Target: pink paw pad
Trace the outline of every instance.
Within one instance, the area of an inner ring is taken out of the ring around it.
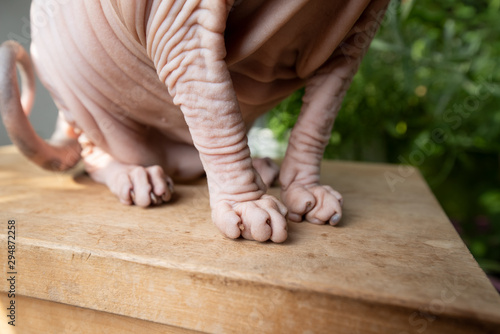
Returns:
[[[114,180],[114,184],[109,187],[118,197],[123,204],[130,205],[134,204],[141,207],[145,207],[162,204],[170,201],[174,191],[173,183],[171,179],[165,175],[162,168],[158,166],[145,167],[137,166],[125,171]]]
[[[325,224],[336,225],[340,222],[342,215],[342,211],[341,207],[343,203],[343,197],[329,186],[316,185],[308,186],[299,185],[295,186],[292,185],[282,192],[282,198],[289,211],[288,218],[293,221],[300,222],[304,220],[314,224]]]
[[[233,204],[223,201],[216,203],[212,211],[212,217],[215,224],[224,235],[230,238],[235,239],[241,236],[245,239],[263,242],[269,240],[278,243],[284,242],[287,237],[287,225],[285,217],[287,213],[286,207],[274,197],[269,195],[263,195],[260,199],[253,201],[240,202]]]

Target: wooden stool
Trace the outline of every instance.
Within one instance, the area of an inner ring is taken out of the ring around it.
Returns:
[[[207,189],[204,181],[190,185],[176,185],[176,197],[171,204],[146,209],[121,205],[106,187],[95,183],[79,169],[64,174],[44,171],[28,162],[12,146],[0,148],[0,248],[3,255],[0,305],[3,313],[0,324],[0,333],[184,333],[197,331],[213,333],[483,333],[500,332],[500,298],[457,234],[417,170],[390,165],[341,162],[324,162],[322,182],[331,185],[343,194],[345,200],[342,224],[337,227],[297,223],[289,223],[289,239],[283,244],[263,243],[225,239],[211,222]],[[8,268],[8,228],[15,224],[15,267]],[[15,301],[15,327],[8,325],[8,317],[11,300]],[[386,178],[396,175],[400,177],[392,190]],[[7,295],[12,288],[9,276],[14,276],[15,299]],[[279,189],[275,188],[269,192],[279,196]]]

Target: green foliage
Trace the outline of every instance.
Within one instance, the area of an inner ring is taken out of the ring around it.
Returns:
[[[498,63],[500,56],[500,0],[430,1],[401,0],[391,3],[381,28],[352,83],[344,101],[325,153],[325,158],[404,163],[418,166],[450,218],[483,268],[492,273],[500,274],[500,67]],[[303,91],[298,91],[269,114],[268,123],[280,140],[285,140],[299,113]]]

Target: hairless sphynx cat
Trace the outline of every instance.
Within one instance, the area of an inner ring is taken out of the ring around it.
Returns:
[[[31,7],[32,29],[32,58],[39,76],[52,95],[59,110],[58,124],[51,140],[46,142],[35,133],[27,118],[34,100],[34,75],[29,57],[20,45],[12,41],[5,42],[0,49],[0,105],[2,117],[11,139],[26,156],[42,167],[53,170],[66,170],[83,158],[88,173],[96,181],[106,184],[122,203],[145,207],[169,201],[173,192],[173,180],[190,180],[206,173],[214,223],[226,237],[281,242],[287,238],[287,220],[336,225],[341,217],[342,196],[330,187],[319,184],[319,165],[336,116],[347,88],[382,19],[389,0],[238,0],[234,4],[232,0],[56,0],[52,1],[34,0]],[[291,133],[289,144],[279,175],[282,202],[265,192],[278,173],[278,169],[267,160],[252,161],[247,143],[246,132],[255,120],[294,91],[306,86],[300,116]],[[19,66],[22,79],[22,96],[17,85],[16,63]]]

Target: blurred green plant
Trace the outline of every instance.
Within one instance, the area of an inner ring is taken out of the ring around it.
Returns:
[[[401,0],[392,2],[382,25],[348,91],[325,153],[326,159],[342,159],[412,164],[420,169],[449,217],[484,270],[491,274],[500,275],[500,69],[498,65],[500,53],[500,0],[430,1]],[[303,90],[299,90],[267,115],[267,123],[279,140],[285,141],[299,114]]]

